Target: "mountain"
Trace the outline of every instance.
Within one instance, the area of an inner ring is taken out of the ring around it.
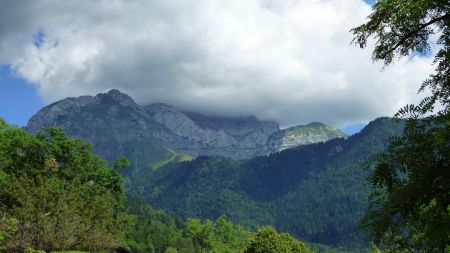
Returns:
[[[131,169],[125,172],[128,177],[128,192],[142,197],[153,206],[183,217],[196,217],[216,219],[224,213],[232,220],[250,227],[269,224],[312,242],[338,246],[362,246],[362,237],[354,231],[365,210],[368,187],[364,180],[367,173],[361,165],[371,154],[385,150],[389,137],[399,134],[403,128],[403,124],[387,118],[380,118],[370,123],[359,133],[348,137],[338,130],[321,123],[313,123],[281,129],[276,122],[259,120],[254,117],[220,117],[182,111],[170,105],[164,104],[138,105],[131,97],[116,90],[112,90],[106,93],[75,98],[67,98],[47,106],[41,110],[28,121],[27,130],[33,133],[49,125],[63,128],[69,136],[78,137],[91,143],[96,153],[111,161],[118,156],[127,157],[131,163]]]
[[[155,207],[182,217],[198,217],[215,219],[224,214],[232,220],[251,227],[267,224],[272,224],[282,231],[286,231],[311,242],[340,246],[365,246],[362,237],[355,230],[366,208],[366,198],[369,190],[365,179],[368,171],[363,169],[362,163],[373,154],[385,150],[390,137],[401,133],[404,124],[388,118],[379,118],[369,124],[359,133],[345,139],[339,138],[320,143],[300,146],[269,155],[238,161],[223,157],[199,157],[192,161],[168,165],[158,170],[144,171],[132,178],[133,183],[130,192],[141,196]]]
[[[275,132],[279,131],[278,124],[272,121],[261,121],[253,117],[244,117],[228,118],[209,116],[187,112],[178,111],[175,107],[164,104],[154,104],[143,107],[153,120],[165,126],[177,135],[183,137],[185,141],[180,143],[178,140],[173,141],[165,136],[158,136],[162,139],[170,146],[179,151],[193,156],[206,155],[219,155],[241,159],[266,154],[270,151],[265,146],[268,137]]]
[[[251,158],[260,155],[265,155],[302,144],[323,141],[333,138],[346,136],[334,129],[320,123],[313,123],[306,126],[300,126],[280,131],[278,124],[273,121],[261,121],[254,117],[225,117],[209,116],[191,112],[183,112],[170,105],[160,103],[143,106],[136,104],[131,97],[117,90],[112,90],[106,93],[93,96],[83,96],[76,98],[67,98],[46,106],[30,119],[27,126],[28,131],[34,132],[48,126],[54,126],[63,128],[69,136],[81,138],[93,144],[95,152],[110,161],[117,156],[126,156],[130,161],[133,168],[138,169],[145,167],[158,167],[171,161],[180,161],[188,159],[192,156],[224,156],[239,159]]]
[[[173,160],[179,161],[189,159],[186,155],[179,154],[166,146],[163,141],[155,137],[155,135],[171,134],[169,130],[149,117],[146,112],[127,95],[116,90],[112,90],[105,94],[99,94],[95,97],[89,96],[84,96],[76,98],[68,98],[46,106],[30,119],[26,128],[31,133],[48,126],[62,127],[69,136],[79,138],[93,144],[94,152],[112,162],[117,155],[127,157],[131,162],[134,170],[150,166],[160,165]]]
[[[313,122],[306,125],[299,125],[278,131],[270,136],[268,142],[269,149],[273,151],[280,151],[302,145],[323,142],[336,138],[345,138],[348,136],[340,130],[324,124],[319,122]]]

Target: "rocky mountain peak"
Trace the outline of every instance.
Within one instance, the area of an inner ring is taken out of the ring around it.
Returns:
[[[58,118],[67,115],[72,111],[76,111],[80,108],[87,105],[97,103],[98,101],[97,97],[87,96],[83,96],[76,98],[73,97],[66,98],[57,102],[55,102],[43,108],[37,113],[30,118],[27,125],[27,130],[31,132],[35,132],[40,129],[44,126],[57,126],[56,122]]]
[[[111,101],[111,102],[124,107],[131,107],[138,111],[142,113],[144,111],[143,110],[140,105],[139,105],[128,95],[116,89],[111,89],[111,90],[105,93],[100,93],[96,95],[96,98],[100,99],[104,102],[106,102]]]
[[[175,151],[194,156],[209,155],[214,156],[218,155],[236,158],[248,158],[260,155],[266,155],[280,150],[305,144],[323,141],[333,138],[342,137],[335,129],[322,123],[316,122],[281,130],[276,122],[260,120],[253,116],[226,117],[206,115],[198,113],[182,111],[171,105],[159,103],[142,106],[134,102],[133,98],[115,89],[102,93],[93,96],[83,96],[76,98],[67,98],[47,106],[42,109],[28,121],[27,129],[33,132],[48,126],[62,127],[69,135],[87,140],[92,143],[100,153],[105,153],[108,158],[115,155],[111,148],[106,148],[108,143],[116,143],[116,150],[128,150],[136,156],[145,156],[139,152],[148,148],[135,144],[144,142],[151,146],[163,146]],[[154,151],[148,150],[149,154]]]
[[[74,121],[69,119],[74,117],[76,113],[80,118],[95,118],[100,116],[107,119],[111,114],[115,114],[119,109],[119,107],[128,108],[133,111],[142,116],[148,117],[147,116],[143,109],[129,96],[115,89],[113,89],[106,93],[100,93],[95,96],[90,96],[70,97],[53,103],[41,109],[39,112],[32,116],[28,122],[27,127],[28,131],[34,132],[46,126],[54,126],[61,127],[65,129],[67,125],[76,122],[66,122],[62,123],[62,121]]]
[[[100,93],[96,95],[99,96],[107,96],[119,102],[129,102],[133,101],[134,102],[132,98],[128,95],[116,89],[111,89],[111,90],[105,93]]]

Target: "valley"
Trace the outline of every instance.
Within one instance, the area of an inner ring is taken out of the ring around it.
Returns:
[[[50,126],[63,129],[69,136],[79,138],[92,144],[95,152],[112,163],[115,157],[122,156],[130,160],[129,168],[121,171],[125,177],[126,190],[129,195],[140,198],[153,207],[185,219],[192,217],[215,220],[224,215],[232,221],[253,229],[269,223],[281,231],[288,232],[308,242],[347,248],[363,248],[368,246],[357,228],[367,206],[366,197],[369,191],[365,179],[369,172],[363,169],[363,162],[372,155],[385,149],[390,137],[400,134],[404,125],[389,118],[379,118],[367,125],[361,132],[349,137],[339,130],[318,122],[296,126],[281,130],[275,122],[259,120],[253,117],[226,118],[181,111],[167,104],[139,105],[130,97],[116,89],[93,97],[68,98],[45,107],[30,119],[26,129],[32,133]]]

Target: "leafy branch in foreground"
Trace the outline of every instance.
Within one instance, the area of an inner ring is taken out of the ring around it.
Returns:
[[[419,92],[429,89],[432,93],[417,105],[408,105],[400,109],[395,117],[408,119],[402,135],[391,139],[388,151],[373,157],[369,162],[373,170],[369,179],[373,189],[370,198],[370,206],[362,225],[383,252],[448,252],[450,240],[450,168],[450,2],[446,0],[379,0],[374,5],[374,11],[369,17],[369,21],[351,30],[355,36],[353,42],[362,48],[366,47],[370,37],[376,37],[376,42],[372,56],[373,60],[382,60],[387,66],[397,57],[402,57],[417,53],[424,54],[430,51],[431,47],[429,43],[431,35],[438,35],[437,45],[439,49],[434,58],[435,72],[421,85]],[[439,109],[434,110],[437,104]]]
[[[448,0],[379,0],[373,5],[374,11],[369,17],[369,21],[351,30],[354,35],[353,43],[365,49],[370,38],[374,37],[376,41],[375,47],[372,53],[372,59],[376,61],[383,61],[385,65],[391,64],[396,57],[402,57],[417,53],[422,55],[430,52],[431,48],[429,43],[431,35],[437,35],[436,46],[441,49],[435,54],[434,64],[436,65],[436,71],[421,86],[420,91],[429,88],[432,93],[427,102],[421,106],[426,111],[432,110],[435,103],[439,102],[443,107],[441,112],[448,113],[450,102],[450,87],[449,83],[450,73],[450,4]]]

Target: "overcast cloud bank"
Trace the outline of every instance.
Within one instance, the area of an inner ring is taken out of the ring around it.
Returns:
[[[365,122],[381,115],[392,115],[404,104],[418,101],[417,89],[433,68],[431,58],[419,58],[404,59],[381,71],[381,65],[372,63],[369,48],[362,50],[351,44],[352,35],[348,30],[363,22],[370,12],[370,6],[361,0],[230,0],[226,1],[214,0],[92,1],[45,1],[3,1],[0,10],[0,64],[11,65],[16,74],[37,86],[41,97],[48,103],[70,96],[93,94],[115,88],[129,94],[140,104],[160,102],[172,104],[182,109],[227,116],[254,115],[261,119],[274,119],[284,126],[315,121],[322,121],[339,127],[356,122]]]

